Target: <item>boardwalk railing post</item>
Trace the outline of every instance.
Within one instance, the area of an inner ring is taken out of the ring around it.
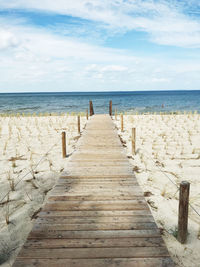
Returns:
[[[92,101],[89,101],[89,106],[90,112],[90,116],[92,116]]]
[[[88,108],[86,111],[86,118],[88,121]]]
[[[94,115],[94,111],[93,104],[92,102],[92,115]]]
[[[189,199],[189,195],[190,183],[186,181],[182,181],[180,185],[179,200],[179,206],[178,225],[178,234],[177,238],[180,243],[182,243],[182,244],[186,242],[187,238],[188,230],[187,232],[188,226],[188,211]]]
[[[109,115],[112,116],[112,101],[110,101],[109,104]]]
[[[80,134],[80,116],[79,114],[77,118],[78,128],[78,134]]]
[[[136,128],[132,128],[132,153],[134,156],[136,149]]]
[[[124,130],[123,116],[123,114],[121,114],[121,132],[125,131]]]
[[[89,101],[90,112],[90,116],[94,115],[94,112],[93,105],[92,101]]]
[[[62,152],[63,158],[66,158],[66,133],[64,132],[62,132]]]

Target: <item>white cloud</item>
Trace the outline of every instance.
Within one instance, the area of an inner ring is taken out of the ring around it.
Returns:
[[[12,33],[8,31],[1,29],[0,32],[0,50],[3,49],[7,49],[11,47],[16,47],[19,43],[19,41],[16,36]]]
[[[103,0],[78,0],[74,1],[68,0],[42,0],[8,0],[10,1],[0,0],[0,8],[9,8],[30,9],[69,15],[98,22],[100,22],[102,26],[114,31],[126,31],[135,30],[148,32],[150,41],[160,44],[187,47],[200,47],[200,24],[199,19],[183,14],[184,7],[187,6],[188,10],[188,15],[191,8],[198,5],[198,1],[171,1],[163,0],[145,1],[139,0],[135,1],[129,0],[115,0],[111,1]]]
[[[105,72],[122,72],[128,70],[128,68],[122,65],[106,65],[102,66],[100,65],[92,64],[88,66],[84,69],[87,71],[98,72],[104,73]]]
[[[112,71],[117,72],[122,72],[127,70],[128,68],[124,66],[120,65],[109,65],[104,67],[100,70],[103,72],[114,72]]]
[[[152,77],[152,82],[161,83],[169,82],[170,80],[167,78],[160,78],[154,77],[153,79]]]

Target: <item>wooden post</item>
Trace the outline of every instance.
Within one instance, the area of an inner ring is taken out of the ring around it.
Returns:
[[[86,111],[86,118],[88,121],[88,108]]]
[[[66,158],[66,133],[64,132],[62,132],[62,152],[63,158]]]
[[[90,116],[92,116],[92,101],[89,101],[89,106],[90,112]]]
[[[178,234],[177,238],[179,242],[183,244],[184,243],[186,242],[187,238],[188,230],[187,232],[188,226],[188,211],[189,199],[189,195],[190,183],[186,181],[182,181],[180,185],[179,200],[179,206],[178,225]]]
[[[123,118],[123,114],[121,114],[121,132],[125,131],[124,130]]]
[[[134,156],[136,149],[136,128],[132,128],[132,153]]]
[[[80,134],[80,115],[77,116],[78,130],[78,134]]]
[[[92,115],[94,115],[94,111],[93,104],[92,102]]]
[[[109,104],[109,115],[112,116],[112,101],[110,101]]]
[[[93,105],[92,101],[89,101],[90,112],[90,116],[94,115],[94,112]]]

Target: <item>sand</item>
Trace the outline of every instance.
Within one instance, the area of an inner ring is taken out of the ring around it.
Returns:
[[[28,234],[32,228],[33,223],[33,219],[43,204],[48,194],[49,190],[51,190],[67,163],[68,158],[62,159],[61,132],[66,131],[67,154],[70,155],[74,150],[79,137],[77,129],[77,117],[73,116],[38,116],[24,117],[0,117],[0,138],[1,142],[0,151],[0,216],[0,266],[11,266],[21,246],[25,241]],[[81,117],[81,132],[86,122],[86,117]]]
[[[127,150],[128,155],[137,179],[145,194],[153,215],[157,224],[162,230],[164,239],[168,248],[169,252],[177,266],[195,267],[200,266],[200,217],[190,207],[189,212],[188,238],[186,244],[180,244],[175,237],[177,234],[178,208],[179,191],[175,185],[179,186],[180,182],[184,180],[190,182],[190,204],[200,213],[200,115],[191,114],[187,115],[128,115],[124,116],[124,132],[121,132],[120,116],[118,116],[117,121],[113,118],[118,128],[118,132],[122,139]],[[132,128],[136,128],[136,155],[132,156],[131,145]]]

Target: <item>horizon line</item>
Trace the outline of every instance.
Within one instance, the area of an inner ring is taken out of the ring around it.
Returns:
[[[182,91],[200,91],[200,89],[169,89],[167,90],[137,90],[119,91],[29,91],[31,92],[25,91],[26,92],[21,91],[17,92],[0,92],[0,94],[29,94],[46,93],[121,93],[138,92],[168,92],[175,91],[173,92]]]

